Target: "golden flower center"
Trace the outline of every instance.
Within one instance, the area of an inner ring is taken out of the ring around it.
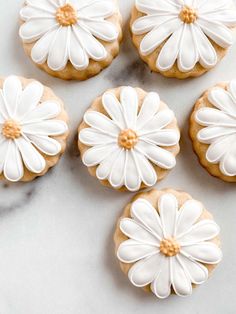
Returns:
[[[125,129],[120,132],[118,139],[118,143],[120,147],[127,149],[131,149],[136,145],[138,141],[138,137],[136,133],[136,132],[131,129]]]
[[[65,5],[59,8],[58,9],[56,13],[56,18],[59,24],[63,26],[69,26],[74,24],[77,22],[78,18],[76,10],[73,6],[69,4],[65,4]]]
[[[2,134],[8,139],[16,139],[20,137],[21,135],[21,127],[18,122],[17,122],[13,120],[6,120],[2,128]]]
[[[160,252],[166,256],[171,257],[177,255],[180,251],[180,246],[178,242],[173,238],[169,238],[167,239],[163,239],[160,244]]]
[[[194,23],[197,19],[198,18],[197,11],[193,8],[186,6],[184,6],[179,16],[181,20],[185,23],[189,24]]]

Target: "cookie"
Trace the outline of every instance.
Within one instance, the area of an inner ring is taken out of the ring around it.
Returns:
[[[235,39],[236,15],[236,8],[232,0],[170,0],[136,0],[132,13],[131,22],[131,30],[134,44],[139,51],[140,56],[149,66],[152,71],[159,72],[165,76],[182,79],[199,76],[214,67],[225,55],[228,49],[233,43]]]
[[[207,169],[210,174],[228,182],[236,182],[236,101],[236,80],[231,80],[233,81],[221,83],[206,91],[201,98],[197,101],[192,114],[190,122],[190,135],[192,139],[194,149],[199,158],[201,164]]]
[[[121,18],[117,2],[117,0],[26,0],[23,7],[20,12],[21,28],[20,26],[19,34],[26,52],[37,66],[51,75],[67,80],[72,79],[85,80],[97,74],[111,63],[114,57],[118,56],[119,50],[119,45],[122,39]]]
[[[176,163],[175,157],[179,151],[179,142],[180,134],[174,114],[160,99],[158,94],[154,92],[148,93],[139,88],[125,87],[120,87],[106,92],[100,97],[96,99],[88,111],[85,113],[83,121],[79,128],[79,139],[78,144],[82,157],[82,161],[88,168],[91,175],[97,177],[104,185],[123,190],[137,191],[141,188],[153,186],[158,181],[165,177],[169,170],[175,167]]]
[[[35,177],[44,175],[50,167],[54,166],[58,161],[66,146],[66,139],[68,135],[67,115],[63,108],[63,103],[49,88],[36,81],[14,76],[11,76],[4,79],[0,79],[0,179],[5,179],[12,182],[23,181],[32,181]]]
[[[220,243],[219,236],[219,227],[214,221],[212,216],[204,207],[201,203],[193,199],[187,193],[170,189],[159,191],[154,189],[148,192],[138,194],[125,208],[124,212],[117,225],[114,237],[117,257],[119,261],[122,271],[126,274],[133,285],[142,288],[147,292],[151,292],[157,297],[163,299],[168,297],[171,293],[181,296],[187,296],[192,294],[193,288],[205,282],[216,266],[222,260],[222,253],[219,247]]]

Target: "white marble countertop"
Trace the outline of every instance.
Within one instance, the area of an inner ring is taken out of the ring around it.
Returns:
[[[182,81],[167,79],[150,71],[139,58],[131,42],[128,30],[128,19],[133,0],[119,0],[124,20],[125,37],[120,54],[110,67],[96,77],[84,82],[66,82],[51,77],[37,69],[25,55],[18,37],[18,14],[22,1],[10,0],[0,0],[0,76],[15,74],[37,79],[49,86],[63,99],[70,117],[71,133],[67,150],[58,165],[45,176],[28,184],[0,184],[0,314],[141,314],[145,313],[186,314],[206,313],[211,314],[235,314],[236,302],[235,294],[236,284],[236,235],[235,231],[236,219],[236,195],[235,184],[228,184],[210,176],[199,164],[193,152],[188,133],[188,120],[193,104],[205,89],[220,81],[228,80],[236,76],[236,44],[216,68],[200,78]],[[195,290],[193,295],[187,299],[174,296],[159,302],[154,296],[132,286],[121,271],[114,254],[113,235],[116,221],[125,205],[133,195],[129,193],[120,193],[104,187],[88,174],[87,170],[82,164],[74,142],[78,125],[92,100],[108,88],[128,84],[159,92],[163,100],[175,111],[182,131],[181,152],[177,160],[177,167],[157,186],[158,188],[171,187],[186,190],[195,198],[201,200],[214,215],[217,222],[221,227],[222,243],[224,259],[208,282]]]

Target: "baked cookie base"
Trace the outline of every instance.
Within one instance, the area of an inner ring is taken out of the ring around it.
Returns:
[[[179,209],[187,200],[191,200],[193,198],[185,192],[175,190],[171,189],[167,189],[159,190],[153,189],[147,192],[138,193],[125,208],[122,215],[119,219],[117,223],[114,235],[115,250],[115,254],[117,254],[117,251],[121,243],[129,239],[123,234],[120,229],[120,223],[121,219],[126,218],[131,218],[130,213],[131,206],[133,202],[139,198],[145,199],[151,203],[154,208],[156,208],[158,200],[162,195],[166,193],[170,193],[174,195],[178,199]],[[120,267],[122,271],[125,275],[128,275],[129,270],[135,263],[124,263],[119,260]],[[208,219],[213,220],[213,216],[203,207],[203,212],[199,220]],[[210,276],[215,268],[216,268],[217,264],[212,265],[208,264],[203,264],[208,270]],[[220,246],[220,240],[218,236],[211,241]],[[151,292],[150,284],[141,288],[147,292]],[[176,294],[172,288],[171,294]],[[198,285],[192,284],[192,287],[194,288]]]
[[[60,157],[64,152],[66,148],[66,140],[69,134],[69,129],[65,134],[58,136],[53,136],[52,138],[57,140],[61,145],[62,149],[61,149],[60,153],[54,156],[49,156],[39,151],[40,153],[44,158],[46,162],[46,166],[43,172],[39,173],[34,173],[30,171],[24,166],[24,176],[19,180],[23,182],[27,182],[31,181],[37,177],[42,176],[52,167],[56,165],[56,164],[59,160]],[[57,97],[51,89],[43,85],[44,89],[43,96],[42,95],[41,102],[42,102],[50,100],[59,103],[61,107],[61,112],[57,117],[57,119],[61,120],[67,123],[69,119],[67,114],[65,110],[64,109],[64,105],[61,99]],[[18,77],[22,83],[22,87],[25,88],[27,85],[35,80],[31,79],[27,79],[22,77]],[[4,174],[0,174],[0,180],[6,180],[9,182],[4,176]],[[4,79],[0,79],[0,87],[2,90]]]
[[[104,109],[102,103],[102,96],[101,96],[96,99],[95,100],[89,109],[90,110],[98,111],[109,117],[109,116]],[[171,170],[162,169],[154,164],[152,164],[157,175],[158,179],[158,181],[162,180]],[[139,111],[140,109],[144,99],[147,94],[145,91],[139,88],[135,88],[138,94],[139,104]],[[176,157],[180,150],[179,144],[177,144],[177,145],[169,147],[165,147],[165,150],[167,150],[173,154]],[[85,145],[78,140],[78,147],[82,158],[83,154],[91,147]],[[122,87],[117,87],[119,88],[107,90],[109,91],[107,92],[111,92],[119,99]],[[178,129],[180,133],[180,131],[178,127],[176,118],[174,118],[173,122],[166,127],[166,128],[173,129]],[[93,167],[88,167],[89,174],[96,178],[96,172],[97,166]],[[79,134],[81,130],[90,126],[88,125],[83,121],[80,125],[78,129]],[[112,187],[108,180],[100,180],[98,179],[103,185],[108,187]],[[168,107],[165,103],[161,102],[160,105],[161,110],[168,108]],[[127,191],[126,187],[124,186],[116,190],[123,191]],[[140,189],[143,189],[147,187],[143,182]]]
[[[209,162],[206,158],[206,153],[209,147],[209,145],[208,144],[204,144],[198,141],[197,136],[198,132],[204,127],[198,124],[195,120],[195,115],[197,111],[201,108],[205,107],[214,108],[214,107],[208,100],[208,95],[211,90],[216,87],[220,87],[226,90],[227,88],[227,84],[229,83],[224,82],[218,84],[212,88],[208,89],[196,103],[190,118],[190,123],[189,134],[192,141],[194,151],[198,157],[199,161],[201,164],[211,175],[216,177],[226,182],[236,182],[236,176],[232,176],[232,177],[224,175],[221,171],[219,167],[219,164],[213,164]]]

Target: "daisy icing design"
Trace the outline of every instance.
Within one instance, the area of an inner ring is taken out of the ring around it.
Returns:
[[[20,36],[25,43],[34,43],[31,53],[31,56],[34,62],[40,64],[47,62],[49,68],[54,71],[60,71],[64,69],[69,61],[78,70],[83,70],[87,68],[89,64],[89,59],[97,61],[101,61],[106,59],[108,54],[102,42],[112,42],[118,38],[119,32],[114,24],[106,19],[112,16],[116,9],[114,1],[106,0],[27,0],[25,5],[20,12],[21,19],[26,22],[22,24],[19,32]]]
[[[208,107],[201,108],[195,113],[195,121],[203,127],[197,134],[197,138],[201,143],[208,144],[209,147],[206,153],[206,159],[213,164],[219,164],[220,171],[227,176],[236,176],[236,103],[236,80],[233,80],[228,84],[226,90],[222,87],[217,87],[211,90],[208,95],[208,100],[213,107],[212,108]]]
[[[129,239],[121,243],[116,254],[122,263],[131,263],[132,265],[127,275],[134,286],[143,287],[150,284],[151,290],[158,298],[167,298],[170,294],[172,288],[178,296],[186,296],[192,294],[192,284],[201,284],[207,280],[208,276],[208,268],[203,264],[215,264],[219,263],[222,257],[221,251],[217,245],[210,241],[216,237],[219,233],[219,228],[213,220],[205,219],[198,221],[203,212],[202,204],[194,200],[187,200],[178,210],[178,199],[171,193],[164,193],[158,200],[158,211],[146,200],[141,198],[137,199],[131,206],[131,218],[122,218],[120,222],[120,229]]]
[[[192,70],[198,62],[206,69],[215,66],[218,60],[216,50],[213,43],[225,49],[232,45],[234,39],[233,36],[232,27],[236,26],[236,9],[231,0],[136,0],[136,6],[137,10],[145,15],[137,19],[132,26],[132,31],[134,35],[145,35],[140,44],[140,51],[141,55],[146,56],[151,54],[155,51],[157,47],[162,46],[161,50],[157,57],[156,66],[160,71],[166,71],[170,70],[177,60],[178,69],[182,72],[187,72]]]
[[[163,169],[172,169],[176,164],[175,156],[165,148],[178,144],[180,136],[178,129],[168,128],[168,125],[173,122],[175,118],[173,112],[166,108],[160,111],[160,100],[157,93],[151,92],[147,94],[142,103],[140,111],[138,111],[139,103],[137,91],[131,87],[122,87],[119,100],[112,92],[106,92],[102,98],[102,104],[104,109],[108,116],[96,111],[89,111],[85,114],[84,119],[85,123],[91,127],[82,129],[79,134],[79,140],[84,144],[91,147],[83,155],[82,159],[84,164],[89,167],[97,166],[96,173],[97,178],[101,180],[108,180],[111,186],[118,189],[124,185],[128,190],[133,191],[139,190],[143,182],[147,186],[151,186],[155,184],[158,178],[153,166],[156,165]]]
[[[10,181],[19,181],[24,175],[24,166],[31,172],[39,174],[44,171],[46,164],[44,154],[50,156],[54,156],[60,153],[61,149],[61,144],[50,136],[58,136],[67,132],[68,128],[64,121],[55,119],[61,112],[61,108],[59,104],[53,101],[40,102],[44,91],[43,85],[38,82],[33,81],[23,88],[20,79],[14,76],[11,76],[5,79],[2,90],[0,88],[0,174],[4,174],[4,177]]]

